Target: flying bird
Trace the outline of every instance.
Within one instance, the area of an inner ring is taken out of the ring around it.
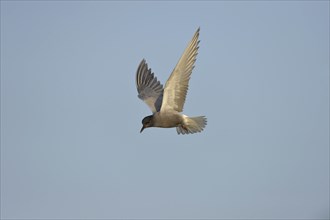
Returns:
[[[185,50],[174,69],[167,81],[164,88],[162,84],[157,79],[154,74],[148,66],[144,58],[138,66],[136,77],[136,85],[138,93],[138,97],[148,105],[153,114],[145,117],[142,121],[143,126],[140,131],[140,133],[146,128],[152,127],[171,128],[176,127],[177,134],[190,134],[203,131],[207,123],[207,120],[205,116],[189,117],[181,113],[184,105],[191,75],[198,52],[199,36],[200,27],[198,28]]]

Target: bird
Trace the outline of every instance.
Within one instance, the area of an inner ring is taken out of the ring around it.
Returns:
[[[204,116],[192,117],[182,114],[183,109],[188,89],[192,71],[193,71],[199,47],[199,36],[200,28],[198,28],[193,37],[187,46],[167,81],[164,87],[157,78],[148,65],[145,59],[141,61],[136,72],[136,85],[139,98],[145,102],[149,107],[153,114],[143,118],[140,133],[145,129],[150,127],[171,128],[176,128],[177,134],[191,134],[203,131],[207,123],[207,118]]]

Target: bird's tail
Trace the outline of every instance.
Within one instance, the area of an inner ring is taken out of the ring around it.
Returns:
[[[184,116],[183,124],[182,124],[177,127],[176,128],[178,134],[190,134],[203,131],[207,123],[207,120],[205,116],[191,117],[184,115],[183,118]]]

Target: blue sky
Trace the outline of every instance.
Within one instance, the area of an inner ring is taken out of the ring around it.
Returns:
[[[329,1],[210,1],[206,2],[192,1],[169,2],[131,1],[1,1],[1,218],[203,218],[288,218],[304,219],[329,218]],[[135,70],[144,57],[163,85],[198,27],[201,28],[199,53],[187,96],[184,113],[191,116],[206,115],[209,123],[203,133],[179,137],[174,129],[150,128],[139,134],[142,118],[150,113],[149,109],[137,96],[135,85]]]

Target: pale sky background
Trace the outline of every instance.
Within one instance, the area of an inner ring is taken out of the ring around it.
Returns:
[[[329,219],[329,1],[210,1],[206,2],[92,1],[1,1],[1,218],[92,218],[216,218]],[[135,71],[144,57],[163,85],[198,27],[201,27],[199,55],[192,76],[184,113],[191,116],[206,115],[209,122],[204,132],[196,135],[179,136],[174,129],[147,129],[140,135],[141,119],[150,113],[148,108],[137,96],[135,85]]]

